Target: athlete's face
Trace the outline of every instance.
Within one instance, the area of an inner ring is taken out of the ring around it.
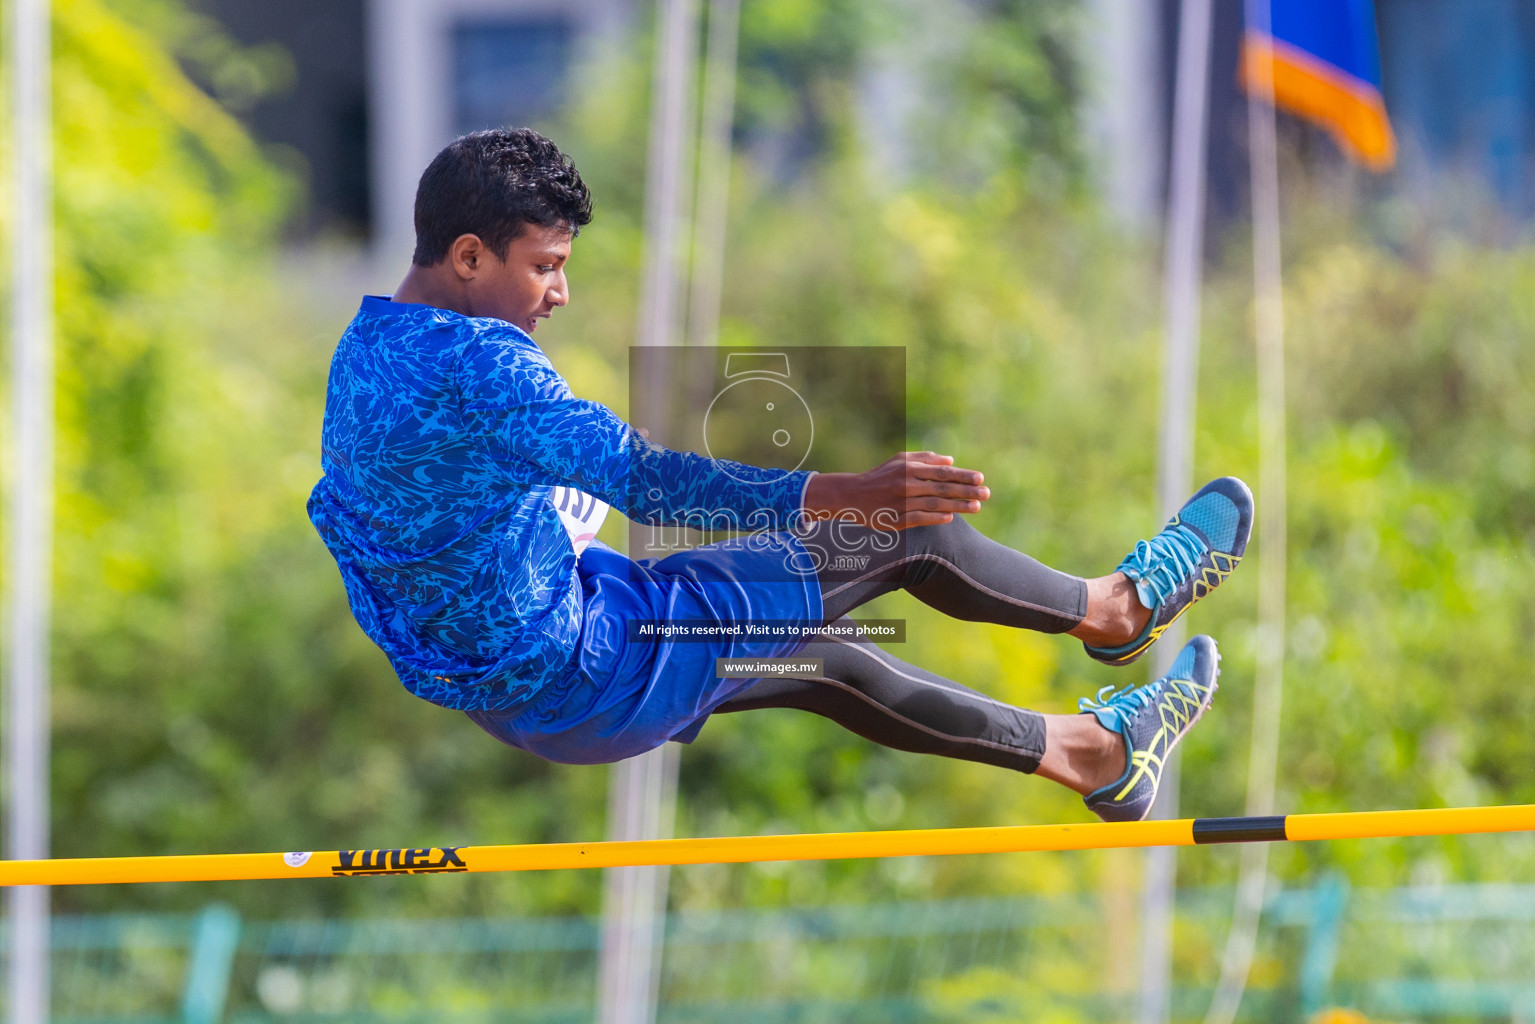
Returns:
[[[528,224],[521,235],[511,242],[504,260],[500,259],[473,236],[463,236],[455,246],[454,259],[462,264],[458,269],[461,277],[467,277],[466,288],[470,315],[500,318],[532,334],[539,320],[549,317],[554,309],[566,305],[570,297],[564,267],[571,253],[572,233],[562,226],[544,227]],[[475,244],[462,249],[459,245],[470,238]]]

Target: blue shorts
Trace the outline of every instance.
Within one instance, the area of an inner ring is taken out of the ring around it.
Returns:
[[[802,544],[791,532],[772,532],[739,537],[654,560],[634,561],[596,541],[582,553],[577,567],[583,591],[582,628],[572,673],[524,710],[507,713],[471,711],[469,717],[496,738],[551,761],[576,764],[610,763],[637,755],[673,739],[690,742],[716,707],[758,680],[716,677],[716,657],[774,657],[794,654],[806,641],[718,638],[706,642],[636,641],[630,639],[629,622],[692,619],[740,622],[782,619],[807,629],[821,624],[821,588],[813,571],[795,571],[811,561]]]

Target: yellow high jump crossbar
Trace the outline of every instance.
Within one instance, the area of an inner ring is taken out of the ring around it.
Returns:
[[[1535,804],[1487,807],[1308,814],[1114,823],[1060,824],[867,832],[527,845],[441,847],[308,852],[0,861],[0,886],[216,881],[597,868],[646,865],[670,865],[1054,851],[1302,840],[1324,840],[1535,831]]]

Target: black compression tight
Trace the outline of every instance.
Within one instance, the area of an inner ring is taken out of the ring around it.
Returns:
[[[1066,632],[1081,622],[1086,611],[1086,584],[1082,579],[1051,570],[1028,556],[986,538],[958,516],[947,524],[912,528],[894,535],[825,521],[814,524],[801,538],[818,566],[826,623],[836,621],[873,598],[901,588],[953,618],[996,623],[1045,632]],[[947,679],[901,661],[867,640],[820,639],[806,646],[798,656],[823,660],[823,674],[812,678],[765,678],[717,709],[717,714],[781,706],[817,713],[870,740],[897,749],[977,761],[1032,773],[1046,749],[1044,723],[1040,714],[1006,704]]]

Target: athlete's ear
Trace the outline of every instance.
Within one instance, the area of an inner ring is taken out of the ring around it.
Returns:
[[[477,276],[486,254],[486,249],[480,238],[471,232],[458,236],[450,246],[449,257],[456,275],[463,281],[471,280]]]

